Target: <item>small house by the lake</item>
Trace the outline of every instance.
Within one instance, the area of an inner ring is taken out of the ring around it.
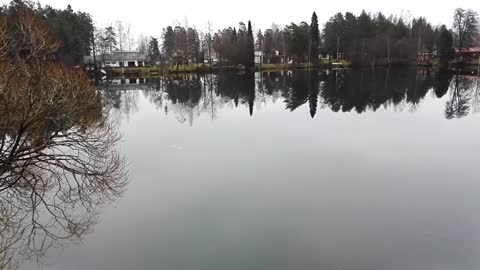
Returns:
[[[97,55],[96,59],[97,65],[104,67],[141,67],[146,65],[147,61],[147,56],[139,51],[115,51],[110,54]],[[84,56],[84,65],[92,65],[94,62],[94,56]]]
[[[418,64],[427,65],[433,64],[432,63],[432,61],[434,57],[434,53],[431,52],[431,51],[424,49],[425,50],[421,50],[418,55]]]
[[[474,60],[478,59],[480,56],[480,47],[469,47],[461,49],[461,50],[457,48],[455,51],[455,56],[457,59]]]

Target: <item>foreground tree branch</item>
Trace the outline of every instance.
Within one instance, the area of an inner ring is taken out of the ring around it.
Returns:
[[[83,72],[58,65],[53,62],[52,55],[59,45],[52,40],[41,18],[36,16],[27,6],[19,9],[14,18],[0,17],[0,116],[0,200],[0,269],[13,269],[17,267],[18,256],[43,256],[50,247],[61,245],[66,240],[79,240],[89,233],[97,222],[99,209],[121,195],[126,187],[125,160],[116,149],[120,136],[103,107],[101,97]]]

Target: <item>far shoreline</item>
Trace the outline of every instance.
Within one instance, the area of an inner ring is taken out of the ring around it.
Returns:
[[[385,64],[365,65],[353,65],[348,61],[343,60],[338,62],[334,61],[315,65],[307,64],[257,64],[254,69],[249,70],[241,66],[229,66],[202,64],[196,64],[173,66],[166,67],[156,66],[133,67],[115,68],[98,68],[105,70],[109,78],[130,77],[140,77],[144,78],[165,77],[184,74],[214,74],[228,72],[236,73],[241,72],[271,72],[284,71],[307,70],[357,69],[395,68],[430,68],[436,70],[455,70],[475,71],[479,70],[480,64],[468,63],[457,65],[453,64],[445,65],[441,65],[437,63],[397,63]],[[93,71],[90,76],[94,77]]]

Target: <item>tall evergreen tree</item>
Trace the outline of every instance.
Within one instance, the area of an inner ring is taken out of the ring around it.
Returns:
[[[288,54],[294,58],[295,62],[299,63],[303,63],[307,60],[308,56],[310,37],[310,28],[307,22],[303,22],[299,25],[293,23],[286,27],[286,41],[288,49]]]
[[[175,48],[175,34],[172,27],[170,26],[168,26],[163,32],[163,51],[168,60],[172,61],[171,60],[173,56]]]
[[[251,21],[248,22],[248,26],[247,37],[248,37],[247,44],[247,53],[248,53],[246,61],[246,68],[251,69],[253,69],[255,66],[255,51],[254,40],[253,31],[251,23]]]
[[[246,49],[242,47],[240,43],[242,41],[241,36],[242,36],[242,32],[240,30],[240,40],[236,28],[234,27],[232,32],[231,35],[231,45],[228,51],[227,55],[229,59],[229,62],[236,64],[242,63],[242,55],[241,53]]]
[[[318,64],[319,56],[320,36],[318,18],[315,11],[312,16],[310,28],[310,59],[311,63],[316,64]]]
[[[155,64],[155,63],[160,61],[160,53],[158,39],[152,37],[150,40],[148,47],[148,57],[151,64]]]
[[[189,57],[193,62],[198,64],[200,56],[200,41],[199,36],[197,30],[193,28],[189,28],[187,32],[188,46]]]
[[[113,27],[109,26],[110,27],[105,28],[104,33],[103,31],[102,38],[103,54],[107,53],[111,53],[116,49],[117,43],[116,35],[114,30]]]
[[[453,39],[452,35],[445,25],[442,25],[439,31],[439,35],[437,40],[436,41],[436,45],[440,59],[443,65],[444,64],[448,63],[449,60],[453,58],[454,54],[454,50]]]
[[[325,51],[329,54],[334,58],[337,58],[337,53],[345,53],[346,48],[344,45],[348,43],[347,38],[349,41],[354,39],[354,36],[345,36],[346,28],[346,22],[344,17],[342,13],[337,13],[329,19],[326,23],[323,32],[324,47]],[[354,17],[353,23],[350,24],[351,30],[350,32],[352,33],[356,31],[356,18]]]

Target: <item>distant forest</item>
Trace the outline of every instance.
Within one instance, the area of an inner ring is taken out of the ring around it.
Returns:
[[[197,29],[186,22],[182,25],[167,26],[163,28],[159,37],[134,36],[129,25],[119,21],[107,27],[94,26],[91,15],[86,13],[72,10],[70,6],[63,10],[53,8],[28,1],[15,0],[0,8],[0,19],[7,20],[21,9],[30,9],[43,18],[49,27],[53,37],[61,43],[61,48],[56,54],[56,58],[59,62],[71,65],[82,64],[83,56],[108,54],[114,51],[138,50],[148,56],[150,64],[179,64],[218,63],[228,65],[243,65],[248,68],[254,67],[256,55],[262,64],[289,63],[303,63],[318,64],[321,59],[343,59],[359,65],[382,63],[408,63],[417,59],[420,53],[431,53],[441,61],[447,62],[454,57],[455,49],[462,50],[467,47],[477,46],[480,40],[478,35],[479,21],[477,11],[460,9],[451,12],[454,22],[451,27],[444,25],[434,26],[423,17],[409,18],[362,11],[358,16],[350,12],[336,14],[321,24],[315,12],[307,22],[291,23],[285,26],[274,25],[269,29],[253,31],[251,21],[215,31],[209,25],[204,29]]]

